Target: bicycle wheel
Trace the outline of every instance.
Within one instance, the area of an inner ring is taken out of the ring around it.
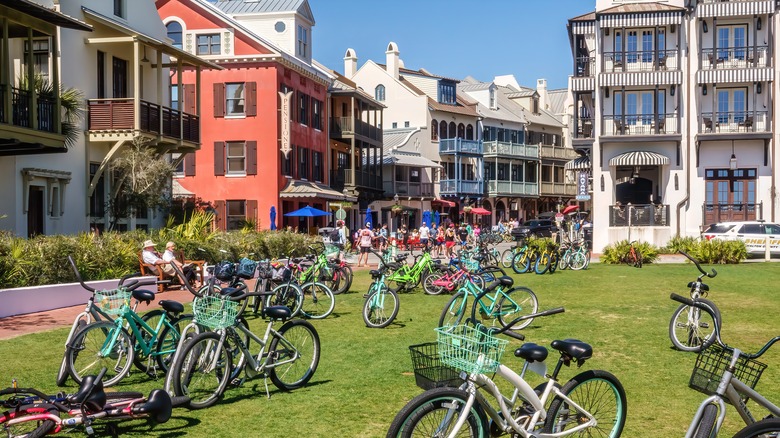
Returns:
[[[269,376],[275,386],[282,390],[287,391],[302,387],[312,378],[317,369],[320,355],[320,340],[316,330],[308,321],[298,320],[292,320],[285,323],[278,331],[279,336],[275,336],[270,345],[268,362]]]
[[[301,287],[304,296],[301,309],[301,313],[306,317],[314,319],[322,319],[327,317],[333,312],[335,305],[335,299],[331,289],[324,284],[319,282],[315,283],[307,283]]]
[[[561,270],[565,270],[570,267],[570,262],[572,254],[572,253],[568,251],[558,255],[557,265],[557,269]]]
[[[423,281],[423,289],[426,294],[431,295],[437,295],[441,294],[444,290],[443,286],[438,286],[434,284],[435,281],[439,281],[442,277],[442,273],[434,273],[427,275]]]
[[[225,343],[220,343],[220,334],[215,332],[203,332],[195,336],[184,344],[170,371],[173,375],[172,383],[174,394],[178,396],[190,396],[189,409],[199,409],[211,406],[222,396],[229,381],[232,367],[232,358],[230,352]]]
[[[181,333],[192,321],[194,317],[192,314],[181,314],[178,318],[169,321],[169,324],[164,326],[159,335],[155,347],[155,359],[160,370],[164,373],[168,372],[176,350],[181,339]]]
[[[46,404],[28,405],[13,409],[0,414],[0,428],[3,432],[3,436],[7,436],[11,438],[40,438],[45,436],[55,428],[56,424],[54,420],[35,420],[23,421],[10,426],[6,424],[12,420],[18,420],[42,414],[50,414],[59,416],[59,411],[53,406]]]
[[[674,347],[681,351],[698,352],[707,348],[715,342],[715,324],[720,324],[721,319],[719,311],[711,301],[704,299],[698,299],[708,305],[715,315],[715,320],[706,312],[698,308],[683,304],[679,306],[672,316],[669,327],[669,335]]]
[[[513,267],[512,266],[512,261],[514,257],[516,251],[512,248],[508,248],[502,252],[500,262],[502,267],[507,268]]]
[[[140,341],[136,339],[136,342],[134,346],[135,351],[134,364],[140,371],[147,374],[153,370],[154,365],[150,365],[150,355],[145,353],[144,352],[140,345]],[[155,331],[165,312],[160,309],[155,309],[141,315],[141,319]],[[152,339],[153,334],[142,328],[139,323],[139,330],[145,344],[150,347],[154,347],[149,345]],[[135,333],[132,335],[135,337]]]
[[[68,366],[70,375],[77,384],[81,384],[83,377],[87,375],[97,375],[104,366],[107,370],[103,380],[103,386],[109,387],[117,383],[128,374],[134,358],[133,339],[124,328],[118,328],[113,322],[101,321],[86,326],[75,335],[68,347]]]
[[[473,403],[471,408],[467,414],[462,411],[469,397],[468,393],[457,388],[443,387],[429,390],[417,396],[404,406],[395,417],[387,434],[387,438],[405,438],[421,436],[432,437],[440,437],[449,436],[453,431],[452,429],[463,414],[467,415],[466,421],[456,436],[461,437],[478,438],[490,436],[488,427],[487,418],[479,403]]]
[[[266,299],[266,306],[269,307],[275,305],[283,305],[289,308],[292,312],[291,317],[296,316],[300,311],[303,299],[303,293],[300,287],[293,283],[284,283],[272,289],[273,295],[269,295]]]
[[[237,315],[243,315],[243,314],[247,307],[249,303],[249,299],[248,297],[244,297],[244,298],[238,301]],[[245,282],[243,281],[238,281],[233,287],[239,288],[242,287],[242,286],[246,288]]]
[[[747,426],[734,435],[734,438],[776,438],[780,436],[780,418],[768,418]]]
[[[534,265],[534,269],[535,273],[540,275],[546,273],[550,266],[550,258],[549,254],[545,252],[541,256],[537,258]]]
[[[558,267],[559,261],[559,254],[556,252],[554,252],[550,254],[549,261],[549,266],[548,271],[551,275],[555,272]]]
[[[515,254],[512,263],[512,268],[515,273],[520,274],[525,273],[529,270],[530,266],[531,256],[527,251],[522,251]]]
[[[459,291],[450,299],[443,309],[439,320],[438,327],[453,326],[460,324],[464,317],[466,311],[467,297],[465,292]]]
[[[353,280],[353,272],[351,267],[345,265],[341,267],[336,271],[340,278],[339,281],[339,285],[338,289],[334,289],[333,292],[335,294],[339,294],[344,293],[350,290]]]
[[[497,313],[498,319],[502,326],[505,326],[520,316],[532,314],[538,312],[538,300],[535,294],[531,289],[524,287],[515,287],[503,293],[497,304],[497,308],[493,311]],[[533,319],[527,319],[517,323],[510,328],[513,330],[518,330],[526,327],[532,323]]]
[[[391,290],[382,283],[378,283],[371,289],[364,303],[362,313],[364,322],[368,328],[383,328],[391,324],[396,317],[398,313],[400,305],[397,293]]]
[[[713,404],[708,404],[704,409],[698,424],[695,429],[693,437],[696,438],[711,438],[714,430],[718,412],[717,406]]]
[[[587,259],[585,253],[580,251],[576,251],[578,252],[571,253],[569,259],[569,267],[573,270],[579,270],[583,269],[588,266]]]
[[[63,351],[63,356],[58,373],[56,379],[56,385],[60,387],[64,386],[66,382],[69,375],[68,370],[67,351],[67,347]],[[87,319],[82,316],[78,321],[75,328],[73,330],[72,335],[83,329],[87,324]],[[71,335],[66,341],[66,345],[69,344],[72,339]]]
[[[623,386],[615,376],[608,372],[600,370],[590,370],[577,375],[566,383],[561,390],[564,395],[587,412],[581,412],[558,396],[551,403],[544,426],[543,433],[560,433],[580,425],[588,421],[587,414],[591,415],[596,419],[597,423],[593,428],[585,429],[572,436],[599,436],[616,438],[621,435],[626,420],[627,410],[627,400]]]

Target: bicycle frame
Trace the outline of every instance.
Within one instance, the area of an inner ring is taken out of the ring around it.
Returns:
[[[158,336],[161,332],[164,325],[175,331],[175,329],[170,323],[166,312],[163,313],[155,329],[151,327],[134,312],[129,309],[127,312],[123,312],[114,322],[117,328],[123,327],[125,321],[131,330],[136,343],[134,347],[136,350],[140,347],[144,354],[151,357],[159,355],[152,350],[157,341]],[[108,338],[101,351],[102,356],[108,356],[113,349],[119,334],[119,330],[113,330],[112,336]],[[149,341],[144,340],[142,330],[151,335]],[[161,352],[158,354],[169,354],[176,350]]]
[[[424,269],[427,268],[430,270],[430,265],[432,262],[432,258],[428,252],[424,252],[421,258],[411,267],[407,265],[401,266],[403,267],[389,276],[388,281],[395,281],[404,283],[413,282],[417,282]]]
[[[132,409],[134,405],[145,401],[145,397],[136,399],[126,400],[119,403],[107,405],[102,411],[93,414],[83,415],[82,409],[69,409],[66,414],[71,417],[63,419],[56,415],[49,413],[43,413],[31,415],[25,415],[19,418],[15,418],[5,423],[6,427],[27,422],[33,422],[49,420],[54,421],[56,426],[49,434],[56,434],[61,432],[64,427],[73,427],[92,423],[94,420],[103,418],[120,419],[124,419],[137,418],[132,413]]]
[[[486,294],[476,302],[480,305],[480,313],[488,316],[492,318],[496,318],[501,314],[496,307],[496,304],[500,298],[505,297],[515,308],[520,306],[508,295],[504,293],[502,286],[498,286],[493,294]],[[474,298],[478,297],[483,291],[470,281],[467,281],[465,285],[457,292],[464,291],[466,300],[465,298],[462,302],[460,312],[464,312],[467,305],[467,301],[469,297]],[[486,306],[482,299],[486,298],[490,301],[490,305]]]

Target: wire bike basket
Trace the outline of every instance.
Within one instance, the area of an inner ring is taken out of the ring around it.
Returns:
[[[462,381],[457,370],[451,367],[444,365],[439,354],[437,342],[426,343],[409,346],[410,354],[415,377],[416,385],[425,390],[431,389],[437,387],[452,386],[456,387],[461,385]]]
[[[715,394],[726,368],[729,366],[733,352],[729,350],[725,350],[716,343],[701,352],[697,357],[688,387],[709,395]],[[751,388],[755,387],[767,365],[740,355],[735,368],[734,377]],[[743,397],[743,401],[747,399]]]
[[[129,305],[132,294],[132,292],[124,288],[118,288],[109,290],[95,291],[94,296],[94,303],[104,312],[109,315],[118,315],[122,312],[124,307]]]
[[[219,297],[209,296],[197,297],[193,302],[193,306],[194,322],[212,329],[216,330],[228,327],[234,325],[237,316],[238,302],[223,299]]]
[[[491,334],[484,332],[482,326],[475,328],[468,325],[456,325],[436,328],[439,353],[442,362],[448,366],[472,374],[495,373],[508,341],[497,338]]]

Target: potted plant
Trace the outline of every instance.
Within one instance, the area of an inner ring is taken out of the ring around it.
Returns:
[[[402,211],[403,213],[403,208],[399,205],[394,205],[391,209],[391,211],[395,214],[400,214]]]
[[[472,207],[470,206],[466,206],[463,208],[463,212],[466,213],[470,213],[472,211]]]

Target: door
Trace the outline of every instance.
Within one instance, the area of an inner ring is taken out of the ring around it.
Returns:
[[[128,74],[127,76],[128,68],[128,61],[114,57],[113,59],[112,66],[113,98],[124,98],[128,97]]]
[[[44,216],[45,212],[44,203],[44,192],[43,187],[35,186],[29,186],[27,221],[28,238],[44,233]]]
[[[756,169],[707,169],[706,173],[704,217],[705,224],[729,221],[747,221],[756,219]]]

